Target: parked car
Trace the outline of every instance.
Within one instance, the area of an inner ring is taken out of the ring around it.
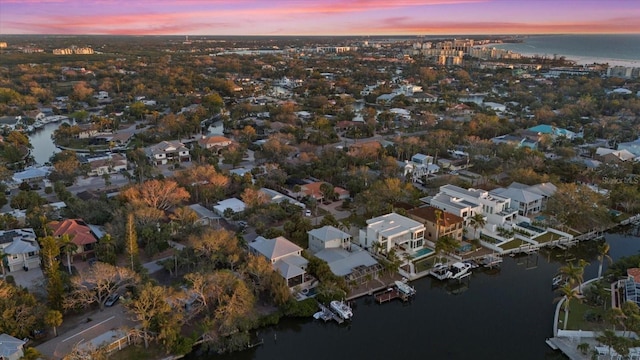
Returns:
[[[120,298],[119,294],[116,293],[111,295],[106,299],[105,304],[106,307],[110,307],[114,305],[118,300]]]
[[[312,214],[311,210],[307,209],[306,211],[305,209],[304,215],[308,217],[312,216]]]

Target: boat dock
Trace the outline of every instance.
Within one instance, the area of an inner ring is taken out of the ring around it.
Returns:
[[[401,292],[396,288],[390,288],[384,291],[374,294],[375,301],[379,304],[385,303],[395,299],[399,299],[405,302],[409,300],[409,296]]]
[[[345,321],[341,317],[336,314],[327,307],[320,303],[318,303],[318,305],[321,311],[320,319],[324,320],[325,322],[330,320],[334,320],[339,324],[341,324]]]

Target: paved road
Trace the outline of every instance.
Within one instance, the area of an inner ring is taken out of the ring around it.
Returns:
[[[58,336],[35,347],[36,349],[48,359],[58,360],[69,354],[74,347],[82,343],[87,342],[110,330],[121,328],[133,328],[136,324],[134,321],[130,320],[120,302],[115,305],[107,308],[103,311],[96,310],[75,318],[65,320],[59,330]]]

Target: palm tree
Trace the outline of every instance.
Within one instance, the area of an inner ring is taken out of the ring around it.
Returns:
[[[572,263],[568,263],[568,264],[560,268],[558,272],[568,281],[568,285],[573,286],[577,285],[582,283],[583,278],[583,274],[584,268],[580,267],[581,266],[576,266]]]
[[[564,320],[563,329],[566,330],[568,321],[569,309],[570,301],[574,299],[580,301],[579,295],[577,290],[570,285],[572,284],[567,283],[558,289],[561,295],[556,301],[564,300],[563,301]]]
[[[435,248],[436,254],[443,253],[448,254],[453,252],[460,247],[460,242],[449,235],[446,235],[441,237],[437,240]]]
[[[59,240],[60,245],[63,249],[67,256],[67,263],[69,274],[72,274],[71,265],[71,254],[75,252],[78,248],[78,247],[71,239],[68,234],[64,234]]]
[[[610,248],[610,246],[606,241],[598,246],[598,257],[599,265],[598,274],[598,278],[601,278],[602,274],[604,260],[607,259],[610,265],[612,261],[612,258],[608,255]]]
[[[471,225],[474,229],[474,238],[478,237],[477,236],[477,230],[478,228],[482,228],[486,225],[486,221],[483,215],[479,213],[475,213],[470,219]]]
[[[443,211],[439,209],[436,209],[434,212],[436,220],[436,232],[435,236],[436,244],[439,238],[440,223],[442,219],[443,215]]]
[[[578,288],[580,294],[582,294],[582,286],[584,282],[584,271],[585,269],[590,263],[583,259],[580,259],[577,266],[580,270],[580,276],[579,278],[580,282]]]

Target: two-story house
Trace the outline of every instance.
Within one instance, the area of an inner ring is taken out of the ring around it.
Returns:
[[[425,226],[421,223],[393,212],[388,214],[373,218],[366,221],[367,227],[360,230],[359,236],[360,244],[366,249],[373,249],[379,252],[388,253],[394,248],[411,253],[419,250],[424,247],[424,240]]]
[[[301,254],[303,249],[282,236],[272,239],[267,239],[259,235],[256,239],[248,244],[250,253],[263,256],[271,263],[273,267],[286,281],[289,289],[306,282],[306,269],[308,262]]]
[[[0,259],[3,263],[4,268],[11,272],[21,269],[27,270],[32,268],[36,268],[40,266],[40,259],[39,254],[40,248],[36,238],[36,234],[32,228],[24,228],[22,229],[16,229],[0,231],[0,249],[6,256],[2,259]]]
[[[170,162],[178,162],[191,161],[190,151],[184,144],[178,141],[162,141],[161,143],[145,148],[145,153],[151,162],[156,165],[164,165]]]
[[[309,251],[315,256],[327,262],[332,273],[343,278],[348,281],[353,281],[360,283],[371,277],[376,278],[378,274],[383,268],[372,256],[369,252],[352,243],[352,236],[332,226],[328,225],[321,228],[315,229],[308,231]]]
[[[440,237],[449,236],[454,239],[460,241],[462,240],[464,225],[464,219],[461,217],[434,207],[429,206],[408,210],[407,214],[409,217],[424,224],[425,226],[425,240],[430,243],[431,246],[435,246],[435,244]]]
[[[73,255],[85,255],[94,251],[95,244],[99,241],[91,228],[81,219],[66,219],[62,221],[54,221],[49,223],[48,226],[52,231],[52,235],[55,237],[61,237],[64,235],[68,235],[72,242],[76,245],[77,249]]]

